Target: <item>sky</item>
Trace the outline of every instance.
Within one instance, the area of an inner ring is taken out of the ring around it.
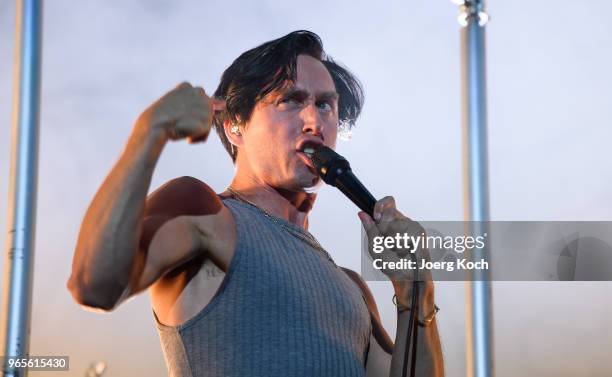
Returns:
[[[81,1],[56,0],[45,3],[35,270],[30,352],[34,355],[70,355],[71,369],[66,376],[81,376],[91,361],[108,362],[108,376],[164,376],[165,367],[147,295],[143,293],[107,315],[85,311],[73,302],[65,287],[81,219],[94,193],[122,151],[136,116],[152,102],[185,79],[212,94],[224,69],[243,51],[301,28],[319,33],[329,54],[350,68],[362,81],[366,94],[365,106],[351,140],[339,143],[337,148],[376,197],[394,195],[401,211],[415,220],[462,220],[460,45],[457,7],[449,1],[311,1],[307,2],[243,1]],[[612,136],[612,22],[612,3],[605,1],[543,1],[533,2],[490,1],[487,6],[492,19],[486,27],[490,195],[492,220],[549,220],[580,221],[612,219],[612,174],[608,146]],[[492,284],[496,376],[606,376],[611,374],[612,324],[611,284],[607,282],[559,283],[499,282]],[[323,187],[311,218],[311,230],[339,264],[359,271],[360,225],[355,207],[330,187]],[[190,174],[222,192],[233,175],[232,163],[215,135],[204,144],[173,143],[167,146],[156,168],[151,190],[175,177]],[[6,229],[8,194],[15,10],[13,1],[0,1],[0,229]],[[465,376],[465,283],[436,283],[436,302],[441,309],[438,318],[448,376]],[[395,317],[390,283],[370,282],[388,332],[395,335]],[[7,232],[1,231],[0,243],[5,244]]]

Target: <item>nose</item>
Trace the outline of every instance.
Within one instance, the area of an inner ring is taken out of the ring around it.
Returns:
[[[308,105],[303,108],[301,114],[303,121],[303,133],[310,133],[318,136],[322,136],[323,128],[323,121],[320,115],[317,107],[313,100]]]

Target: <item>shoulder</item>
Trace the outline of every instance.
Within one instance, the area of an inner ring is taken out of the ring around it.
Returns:
[[[145,207],[145,217],[149,216],[162,215],[170,217],[185,215],[195,216],[200,215],[214,214],[219,212],[223,206],[221,200],[210,186],[196,178],[188,176],[184,176],[170,180],[158,188],[149,195]]]
[[[149,195],[145,204],[140,242],[140,246],[147,249],[158,230],[167,222],[180,216],[199,216],[201,225],[212,233],[216,232],[219,228],[223,229],[232,221],[228,211],[212,188],[203,182],[193,177],[185,176],[170,180],[158,188]]]
[[[394,344],[382,324],[376,303],[373,295],[368,286],[361,276],[356,272],[347,268],[341,267],[341,268],[357,285],[360,289],[370,314],[372,325],[372,334],[378,343],[386,353],[393,354]]]

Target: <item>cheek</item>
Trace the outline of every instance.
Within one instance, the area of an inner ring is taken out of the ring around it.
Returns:
[[[278,138],[278,136],[273,133],[267,133],[265,134],[261,134],[257,137],[252,140],[250,140],[251,148],[255,153],[254,158],[259,159],[258,163],[264,163],[269,160],[273,161],[280,151],[279,145],[280,141]]]
[[[248,148],[252,153],[253,160],[257,160],[257,165],[273,165],[284,159],[290,149],[291,151],[295,142],[295,137],[289,133],[289,129],[286,124],[279,122],[272,124],[258,124],[253,126],[259,126],[256,132],[252,133],[248,141]]]
[[[278,115],[266,108],[258,109],[253,114],[249,123],[246,135],[248,146],[247,148],[253,151],[259,156],[271,156],[276,154],[280,151],[278,146],[283,143],[286,131],[283,121]]]

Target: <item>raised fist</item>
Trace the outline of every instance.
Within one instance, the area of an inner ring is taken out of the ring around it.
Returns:
[[[162,130],[169,139],[176,140],[186,138],[191,143],[205,141],[210,131],[214,111],[225,111],[225,101],[209,97],[202,87],[195,87],[185,81],[164,95],[145,110],[140,116],[137,123],[142,127],[146,127],[155,132]]]

